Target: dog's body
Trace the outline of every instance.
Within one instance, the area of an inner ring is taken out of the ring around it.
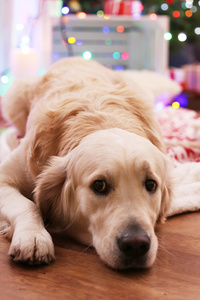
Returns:
[[[150,267],[155,260],[157,249],[157,239],[154,232],[155,221],[164,216],[170,204],[171,186],[159,128],[154,118],[147,96],[129,79],[124,74],[112,71],[93,61],[86,61],[80,58],[72,58],[61,61],[54,65],[44,77],[35,81],[16,85],[7,95],[3,101],[3,111],[5,116],[13,122],[23,137],[20,144],[0,166],[0,217],[11,225],[2,229],[12,240],[9,253],[15,261],[23,261],[33,264],[48,263],[54,259],[54,247],[50,236],[44,227],[42,217],[49,226],[64,230],[70,235],[82,242],[95,247],[102,260],[112,267],[120,269],[132,267]]]

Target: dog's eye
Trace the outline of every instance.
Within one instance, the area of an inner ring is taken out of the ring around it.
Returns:
[[[145,186],[147,191],[151,193],[154,193],[155,192],[157,188],[157,184],[155,180],[149,179],[147,181],[146,179]]]
[[[93,182],[92,187],[93,190],[96,194],[105,195],[109,192],[109,189],[107,184],[105,180],[97,180]]]

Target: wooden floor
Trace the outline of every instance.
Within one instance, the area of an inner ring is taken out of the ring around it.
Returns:
[[[58,237],[54,238],[56,246],[56,261],[52,264],[48,266],[38,267],[31,267],[22,265],[12,262],[7,253],[9,246],[9,242],[4,238],[0,237],[0,300],[35,299],[119,299],[171,299],[200,299],[200,212],[177,216],[172,218],[164,224],[159,224],[156,229],[160,244],[157,260],[151,269],[145,271],[137,270],[132,270],[120,272],[114,271],[103,264],[93,249],[88,249],[72,241]]]

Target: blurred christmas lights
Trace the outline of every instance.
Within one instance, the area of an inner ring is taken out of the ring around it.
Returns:
[[[164,11],[168,10],[169,7],[167,3],[163,3],[161,6],[161,9]]]
[[[172,103],[172,107],[175,109],[178,109],[180,106],[179,102],[176,101]]]
[[[110,39],[106,39],[105,42],[105,44],[109,46],[110,45],[112,44],[112,40]]]
[[[62,43],[63,45],[67,45],[66,41],[63,39],[62,38]]]
[[[92,53],[89,51],[85,51],[82,55],[85,60],[88,60],[92,58]]]
[[[102,10],[98,10],[100,11],[97,11],[97,16],[99,17],[103,17],[104,16],[104,12]]]
[[[83,45],[83,41],[81,40],[77,40],[76,43],[76,45],[81,46],[79,45]]]
[[[184,93],[181,93],[174,98],[173,100],[174,100],[172,104],[174,108],[185,107],[189,106],[188,105],[188,99],[187,95],[183,92]]]
[[[69,7],[65,6],[61,8],[63,9],[61,11],[63,15],[67,15],[70,11]]]
[[[117,71],[123,71],[124,69],[125,68],[121,65],[117,65],[116,68]]]
[[[116,30],[117,30],[118,33],[120,33],[124,32],[124,26],[119,26],[121,25],[117,26]]]
[[[173,17],[178,18],[180,17],[180,12],[179,11],[175,11],[172,13]]]
[[[196,13],[198,9],[197,8],[195,5],[191,8],[192,13]]]
[[[118,58],[119,60],[121,56],[119,52],[114,52],[113,54],[113,58],[117,60]]]
[[[121,55],[121,57],[124,61],[125,60],[129,59],[129,54],[127,52],[123,52]]]
[[[200,27],[196,27],[194,30],[195,34],[200,35]]]
[[[74,44],[76,42],[76,38],[74,37],[69,37],[68,40],[69,45],[70,44]]]
[[[9,81],[9,80],[8,76],[4,75],[2,76],[1,77],[1,81],[3,84],[7,84]]]
[[[149,16],[151,20],[156,20],[158,17],[159,16],[155,13],[151,13]]]
[[[184,1],[181,5],[182,9],[187,9],[185,2]]]
[[[172,39],[172,34],[170,32],[166,32],[164,35],[164,39],[169,41],[170,40]]]
[[[193,14],[191,10],[187,10],[185,13],[186,17],[188,17],[188,18],[192,16]]]
[[[188,7],[189,9],[192,8],[193,5],[192,2],[186,1],[185,5],[187,9]]]
[[[110,32],[110,28],[108,26],[104,26],[102,29],[103,33],[109,33]]]
[[[77,11],[76,16],[81,19],[85,19],[87,16],[88,15],[84,12],[78,12]]]
[[[187,39],[187,35],[186,34],[181,32],[181,33],[178,34],[178,40],[181,42],[185,42]]]

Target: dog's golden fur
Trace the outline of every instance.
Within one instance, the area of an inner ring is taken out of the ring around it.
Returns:
[[[153,229],[157,220],[164,217],[170,203],[171,193],[171,185],[159,127],[153,116],[152,107],[148,103],[148,93],[142,90],[123,73],[112,71],[93,61],[86,61],[80,58],[69,58],[61,61],[52,66],[46,75],[39,79],[19,83],[12,87],[3,100],[3,113],[18,129],[23,138],[17,149],[2,163],[0,171],[0,212],[3,218],[10,223],[10,236],[13,236],[9,254],[17,261],[27,261],[31,263],[48,262],[55,258],[51,238],[43,226],[40,213],[49,225],[65,230],[76,239],[84,243],[94,245],[102,260],[114,268],[139,267],[149,267],[155,259],[157,248],[157,241]],[[119,251],[116,241],[128,230],[128,235],[135,230],[140,233],[145,244],[147,239],[150,248],[143,257],[127,257]],[[103,195],[94,191],[93,184],[96,180],[108,184],[109,190]],[[157,185],[156,191],[152,193],[146,190],[145,183],[149,179],[153,179]],[[36,204],[27,199],[35,200]]]

